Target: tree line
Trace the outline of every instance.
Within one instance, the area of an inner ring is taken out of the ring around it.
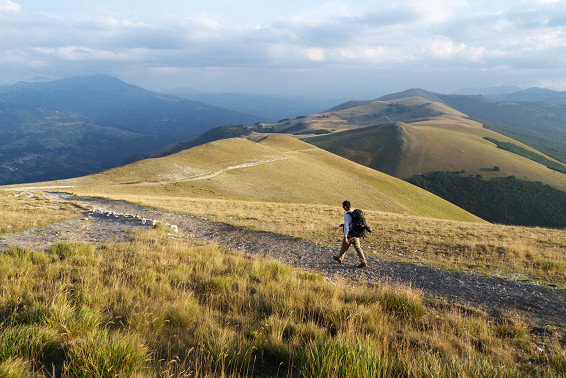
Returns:
[[[543,183],[516,180],[513,176],[488,181],[476,176],[462,176],[458,174],[445,172],[436,172],[431,174],[415,176],[406,181],[435,194],[481,218],[490,222],[513,225],[550,227],[555,228],[566,228],[566,193]]]

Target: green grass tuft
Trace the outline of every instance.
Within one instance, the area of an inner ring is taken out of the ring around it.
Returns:
[[[318,343],[311,343],[302,354],[299,370],[301,376],[306,378],[329,377],[339,377],[343,378],[354,377],[383,377],[392,376],[391,366],[392,362],[379,354],[369,341],[359,340],[353,341],[342,338],[337,338]]]
[[[33,371],[33,367],[30,361],[17,357],[10,357],[4,361],[0,361],[0,377],[9,378],[14,378],[29,377],[34,375]]]
[[[4,361],[16,358],[23,358],[38,363],[44,359],[61,345],[62,339],[59,333],[55,330],[47,327],[36,325],[25,325],[21,326],[15,326],[3,327],[0,333],[0,361]]]
[[[147,348],[141,339],[137,335],[120,332],[112,332],[104,329],[102,330],[96,330],[86,335],[79,339],[73,340],[68,347],[67,358],[64,369],[66,374],[77,377],[84,376],[108,377],[125,376],[131,376],[141,371],[144,367],[146,362],[149,358],[149,353]]]

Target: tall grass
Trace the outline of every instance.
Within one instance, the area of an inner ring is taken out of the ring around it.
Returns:
[[[248,257],[198,242],[172,238],[164,231],[157,229],[133,234],[130,243],[105,245],[97,248],[85,243],[56,244],[46,253],[13,247],[0,256],[0,373],[7,375],[84,376],[328,376],[332,377],[371,376],[527,376],[532,374],[563,375],[565,348],[553,337],[532,337],[525,321],[500,314],[495,318],[480,310],[471,311],[445,305],[432,307],[425,305],[420,293],[402,286],[353,287],[323,280],[320,275],[291,268],[276,262]]]

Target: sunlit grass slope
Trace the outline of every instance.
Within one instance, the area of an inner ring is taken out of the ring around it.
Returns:
[[[466,174],[481,175],[486,179],[514,176],[518,179],[528,181],[539,181],[561,189],[566,189],[566,175],[552,170],[543,165],[513,153],[498,148],[495,144],[484,139],[486,137],[515,144],[531,151],[536,151],[517,141],[482,127],[480,123],[468,119],[465,115],[439,103],[426,103],[424,99],[409,98],[395,101],[400,105],[398,113],[389,114],[389,118],[397,122],[387,124],[376,106],[368,104],[340,111],[344,121],[350,124],[350,130],[305,139],[310,143],[359,163],[401,178],[438,171],[456,171],[465,170]],[[363,127],[361,121],[365,113],[365,119],[376,119],[372,127]],[[322,119],[317,122],[317,128],[324,128]],[[500,167],[497,171],[492,170],[495,166]],[[345,118],[346,111],[351,116]],[[394,102],[390,101],[390,108]]]
[[[432,305],[418,292],[407,288],[382,285],[356,287],[325,281],[322,276],[257,257],[253,258],[191,240],[171,238],[164,230],[157,229],[132,234],[129,243],[95,246],[84,243],[57,243],[45,253],[14,246],[0,256],[0,377],[268,377],[501,377],[564,376],[566,369],[566,351],[557,336],[537,336],[526,321],[516,316],[439,303]],[[548,326],[543,334],[560,335],[558,327]]]
[[[402,181],[322,150],[308,144],[284,135],[269,135],[264,137],[258,136],[256,141],[240,138],[217,141],[162,158],[146,160],[83,178],[59,182],[74,186],[72,192],[102,195],[161,195],[210,199],[221,199],[339,206],[344,199],[349,199],[355,206],[369,210],[465,221],[480,221],[476,217],[437,197]]]
[[[471,127],[457,123],[447,123],[444,119],[419,122],[405,125],[404,130],[407,136],[408,142],[395,175],[399,177],[407,177],[433,171],[445,171],[464,170],[470,174],[479,174],[487,178],[492,178],[514,176],[518,179],[528,181],[539,181],[566,190],[566,175],[550,169],[543,165],[521,156],[498,148],[495,144],[484,139],[484,137],[490,137],[500,141],[512,142],[532,151],[529,147],[502,135],[483,128]],[[495,166],[501,167],[498,171],[491,170]]]

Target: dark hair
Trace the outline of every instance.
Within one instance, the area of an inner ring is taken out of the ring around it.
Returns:
[[[348,200],[344,201],[343,201],[342,205],[343,207],[347,207],[348,209],[352,207],[351,206],[350,201],[346,201]]]

